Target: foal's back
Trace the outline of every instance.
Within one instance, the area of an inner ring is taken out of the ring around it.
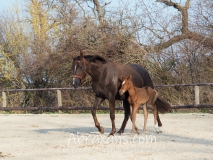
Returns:
[[[136,92],[137,98],[138,99],[137,102],[141,104],[144,104],[148,102],[150,105],[154,105],[154,101],[156,100],[157,96],[157,94],[155,90],[148,86],[147,86],[140,88],[136,88]]]

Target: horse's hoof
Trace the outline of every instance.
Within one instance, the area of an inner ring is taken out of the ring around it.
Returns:
[[[121,129],[116,133],[120,134],[124,133],[124,130]]]
[[[121,133],[116,132],[115,134],[114,132],[114,136],[121,136]]]
[[[104,128],[101,126],[100,125],[99,132],[102,134],[104,134]]]
[[[117,132],[117,135],[121,135],[121,133]]]

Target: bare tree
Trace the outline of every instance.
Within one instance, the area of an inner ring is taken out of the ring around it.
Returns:
[[[157,52],[163,49],[165,49],[172,45],[185,39],[188,39],[196,42],[200,44],[201,45],[211,48],[213,48],[213,39],[211,38],[213,35],[207,36],[205,36],[196,32],[190,30],[189,27],[189,17],[188,10],[190,6],[190,0],[188,0],[186,1],[184,6],[179,5],[179,4],[174,2],[170,0],[158,0],[156,1],[165,4],[166,6],[173,7],[173,8],[178,10],[181,14],[181,21],[182,19],[181,28],[181,34],[173,37],[171,38],[167,41],[163,41],[160,43],[153,46],[145,46],[145,49],[152,52]]]

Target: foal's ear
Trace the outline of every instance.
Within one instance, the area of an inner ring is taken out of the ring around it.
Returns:
[[[122,75],[121,74],[120,78],[122,81],[126,78]]]
[[[128,80],[131,80],[132,78],[131,74],[130,76],[129,74]]]

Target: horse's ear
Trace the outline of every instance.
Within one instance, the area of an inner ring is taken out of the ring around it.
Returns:
[[[74,61],[74,57],[75,58],[73,54],[71,56]]]
[[[130,76],[129,74],[128,80],[131,80],[132,78],[131,74]]]
[[[80,58],[83,59],[83,53],[81,49],[80,52]]]

